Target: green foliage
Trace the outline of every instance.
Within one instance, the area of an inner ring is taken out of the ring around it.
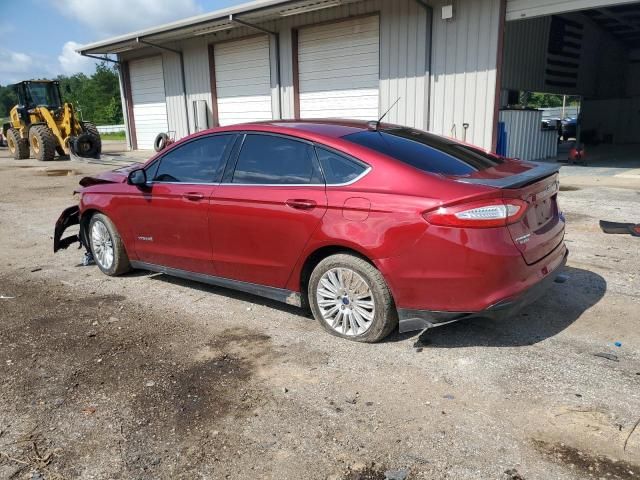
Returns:
[[[63,100],[72,103],[80,113],[83,120],[90,121],[97,125],[120,124],[124,122],[122,111],[117,71],[103,62],[97,66],[95,73],[90,78],[81,73],[70,76],[58,76],[60,83]]]
[[[520,93],[520,103],[529,107],[536,108],[561,107],[563,95],[534,92],[528,92],[524,91]],[[566,101],[566,106],[579,105],[579,96],[567,96]]]
[[[59,82],[63,101],[72,103],[83,120],[90,121],[98,125],[122,124],[124,122],[121,104],[118,75],[116,69],[103,62],[96,67],[95,73],[90,76],[80,73],[69,76],[60,76],[56,78]],[[10,109],[17,103],[17,99],[11,88],[0,86],[0,117],[8,116]]]
[[[17,98],[15,94],[11,88],[5,87],[0,86],[0,118],[7,117],[9,116],[9,112],[17,102]]]

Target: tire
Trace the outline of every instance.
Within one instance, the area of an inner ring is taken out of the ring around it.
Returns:
[[[40,161],[50,161],[54,159],[56,146],[56,139],[50,129],[45,125],[35,125],[29,129],[29,145],[35,158]]]
[[[84,132],[74,139],[74,151],[77,156],[88,158],[95,157],[99,154],[99,150],[101,147],[100,139],[94,136],[93,134]]]
[[[87,237],[95,263],[103,273],[109,276],[115,276],[123,274],[131,270],[131,265],[122,240],[113,222],[104,214],[96,213],[90,219],[87,233]],[[110,241],[112,257],[109,262],[109,254],[103,255],[104,249],[108,247]]]
[[[372,343],[382,340],[394,330],[398,323],[397,313],[391,293],[380,271],[364,259],[354,255],[345,253],[332,255],[322,260],[315,268],[310,277],[308,289],[308,300],[313,314],[323,328],[333,335],[353,341]],[[335,308],[339,308],[334,316],[328,315]],[[339,285],[344,285],[346,290],[340,291]],[[334,291],[330,291],[327,287],[328,282]],[[342,275],[343,283],[338,278],[338,274]],[[331,282],[332,275],[336,283]],[[360,299],[356,293],[361,292]],[[328,321],[334,322],[333,327]]]
[[[169,136],[165,133],[159,133],[156,137],[154,141],[154,151],[159,152],[165,148],[169,143]]]
[[[7,145],[11,154],[12,154],[14,159],[18,160],[27,159],[29,158],[29,140],[21,138],[20,134],[18,130],[14,128],[10,128],[7,132]]]
[[[84,132],[89,134],[95,137],[96,151],[93,155],[97,155],[101,154],[101,148],[102,146],[100,133],[94,123],[88,122],[81,122]]]

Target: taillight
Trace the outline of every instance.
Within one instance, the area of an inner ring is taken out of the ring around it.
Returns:
[[[441,207],[435,210],[424,213],[424,217],[430,224],[442,226],[478,228],[500,227],[508,225],[519,221],[525,213],[528,205],[524,201],[517,199],[487,199],[489,200],[478,201],[446,207]]]

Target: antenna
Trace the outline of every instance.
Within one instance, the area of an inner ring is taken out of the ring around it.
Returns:
[[[381,122],[391,110],[399,101],[402,97],[398,97],[396,100],[384,113],[376,122],[369,122],[369,126],[371,130],[372,129],[376,131],[378,131]]]

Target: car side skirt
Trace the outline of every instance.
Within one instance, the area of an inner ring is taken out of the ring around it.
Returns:
[[[132,268],[146,270],[165,274],[185,279],[240,291],[271,299],[277,301],[290,305],[301,307],[302,303],[301,293],[295,291],[240,281],[227,278],[214,276],[158,265],[137,261],[131,261]]]

